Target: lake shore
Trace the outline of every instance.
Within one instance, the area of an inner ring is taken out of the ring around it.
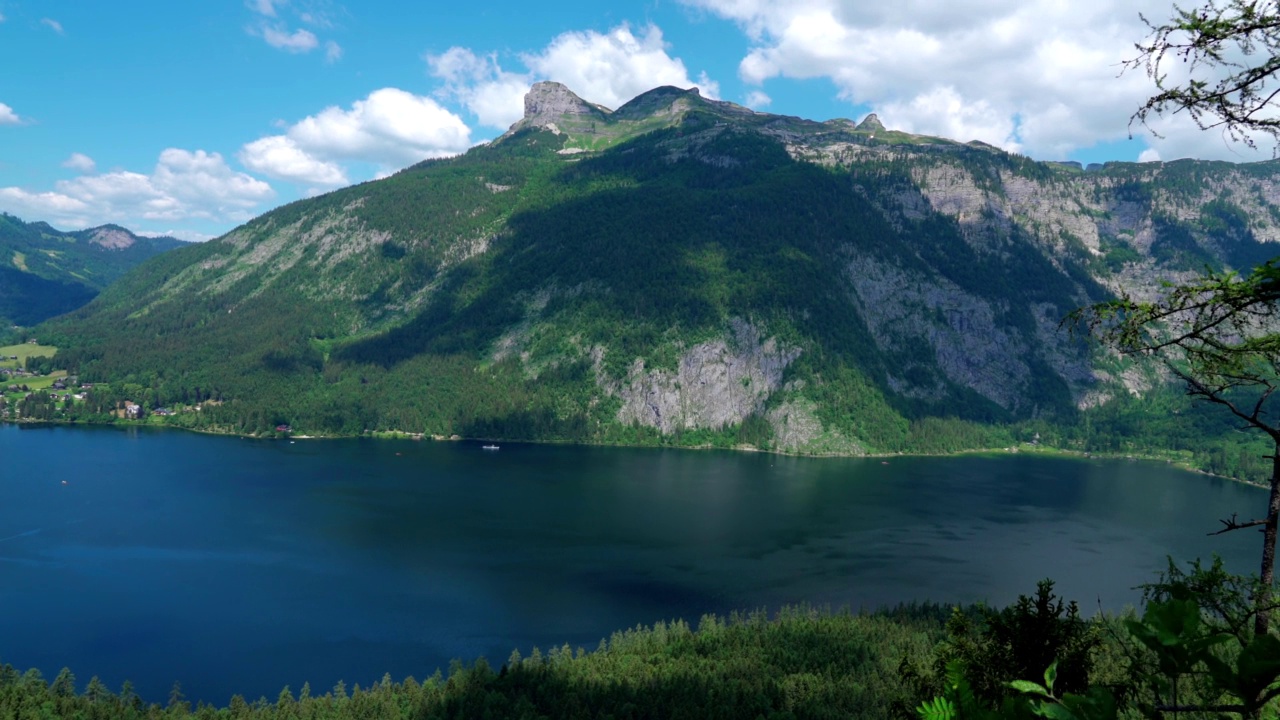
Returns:
[[[548,440],[532,440],[486,437],[448,436],[399,430],[368,431],[358,435],[326,434],[299,434],[280,432],[253,434],[207,427],[203,428],[189,427],[169,422],[135,421],[120,419],[105,423],[87,423],[82,421],[3,419],[0,424],[41,424],[74,426],[79,425],[103,427],[149,428],[186,431],[206,435],[239,437],[260,440],[286,439],[299,440],[335,440],[355,438],[400,439],[449,443],[455,442],[512,443],[552,446],[577,446],[606,448],[669,449],[704,451],[720,450],[747,453],[760,453],[799,458],[838,459],[861,458],[887,460],[895,458],[936,458],[974,456],[996,457],[1020,454],[1071,459],[1131,460],[1164,464],[1193,473],[1258,487],[1266,487],[1265,483],[1209,472],[1185,459],[1157,453],[1116,453],[1077,450],[1034,443],[1024,443],[1014,446],[960,449],[952,452],[934,452],[914,451],[851,454],[833,453],[807,453],[765,448],[742,444],[726,447],[705,444],[695,445],[626,443],[619,442],[577,443]]]

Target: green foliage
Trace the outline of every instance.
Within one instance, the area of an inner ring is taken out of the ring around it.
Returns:
[[[1151,116],[1186,112],[1202,129],[1219,128],[1231,139],[1254,147],[1253,134],[1259,132],[1276,138],[1280,133],[1280,122],[1268,112],[1275,95],[1276,72],[1280,70],[1280,15],[1274,5],[1246,0],[1210,1],[1188,8],[1175,6],[1172,18],[1157,25],[1145,19],[1151,34],[1136,46],[1140,55],[1125,62],[1126,69],[1143,69],[1160,91],[1145,102],[1131,120],[1146,124]],[[1177,59],[1180,73],[1168,73],[1167,65]]]
[[[26,326],[30,326],[85,305],[105,287],[144,260],[184,244],[172,238],[142,238],[114,225],[76,232],[61,232],[42,222],[27,223],[11,215],[0,213],[0,319]],[[133,244],[123,248],[109,248],[90,242],[93,233],[100,229],[127,234]]]
[[[470,717],[641,718],[888,718],[892,702],[904,692],[891,670],[898,657],[924,655],[942,631],[937,608],[925,606],[869,615],[820,612],[804,608],[788,608],[771,619],[762,612],[721,618],[705,615],[695,629],[681,620],[616,632],[591,653],[565,645],[545,652],[536,648],[525,658],[517,651],[497,670],[482,658],[467,666],[456,660],[446,676],[438,672],[421,683],[412,677],[397,683],[387,676],[366,686],[338,684],[332,691],[318,696],[307,686],[296,696],[285,687],[272,703],[264,698],[250,703],[237,694],[225,709],[202,704],[193,708],[176,684],[166,707],[143,704],[127,685],[118,695],[110,692],[95,678],[77,695],[74,677],[66,670],[48,684],[34,670],[22,675],[9,665],[0,665],[0,717],[151,718],[155,717],[316,718],[412,717],[425,719]]]
[[[1097,676],[1064,677],[1063,670],[1081,658],[1067,646],[1046,665],[1042,682],[1024,679],[1041,675],[1024,666],[1014,679],[998,681],[1000,675],[1011,671],[1006,644],[968,645],[965,653],[955,654],[956,638],[969,638],[959,619],[948,624],[948,641],[942,645],[936,661],[945,667],[933,694],[916,705],[917,716],[925,720],[1037,716],[1059,720],[1113,720],[1121,716],[1161,718],[1172,712],[1273,718],[1280,693],[1280,639],[1272,634],[1254,635],[1249,618],[1259,610],[1248,596],[1257,592],[1256,580],[1226,574],[1219,559],[1208,569],[1195,562],[1187,573],[1172,565],[1162,581],[1146,587],[1148,600],[1142,618],[1130,617],[1119,622],[1102,617],[1091,630],[1090,650],[1120,651],[1127,674],[1123,680],[1105,683]],[[1031,619],[1023,597],[1019,604],[1004,610]],[[1044,656],[1038,650],[1026,657],[1041,661]],[[1038,595],[1044,597],[1048,591],[1042,582]]]
[[[1091,653],[1100,641],[1095,628],[1080,616],[1075,602],[1065,603],[1053,594],[1053,581],[1045,580],[1038,583],[1035,597],[1021,596],[1015,604],[998,611],[979,607],[975,613],[956,609],[947,624],[947,639],[938,649],[935,660],[934,677],[945,678],[944,689],[957,687],[953,676],[956,668],[963,668],[966,688],[985,706],[999,707],[1014,696],[1009,685],[1011,681],[1039,675],[1053,665],[1056,687],[1063,692],[1078,693],[1087,688],[1092,664]],[[930,687],[925,683],[922,687],[927,695]]]
[[[1151,246],[1151,253],[1154,259],[1176,270],[1192,271],[1217,268],[1214,258],[1200,246],[1190,229],[1186,226],[1167,216],[1158,215],[1153,218],[1156,237]]]

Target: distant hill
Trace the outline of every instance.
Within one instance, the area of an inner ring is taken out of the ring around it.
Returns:
[[[815,453],[945,450],[1009,442],[992,427],[1051,428],[1073,423],[1083,409],[1119,407],[1151,386],[1151,377],[1095,352],[1057,327],[1066,312],[1123,288],[1141,291],[1208,267],[1248,268],[1280,250],[1280,163],[1112,163],[1093,169],[1038,162],[988,146],[887,130],[878,119],[815,121],[760,113],[675,88],[655,88],[614,111],[584,102],[561,84],[537,83],[526,99],[526,114],[505,136],[456,158],[427,161],[392,176],[280,207],[211,242],[182,248],[146,262],[86,307],[40,330],[63,349],[56,359],[87,378],[145,386],[152,404],[219,398],[223,403],[175,420],[252,433],[289,423],[297,432],[352,433],[382,430],[555,441],[743,445]]]
[[[103,288],[146,259],[186,244],[172,237],[142,237],[116,225],[107,225],[80,231],[60,231],[43,222],[28,223],[8,214],[0,213],[0,321],[29,326],[82,306],[94,298]]]

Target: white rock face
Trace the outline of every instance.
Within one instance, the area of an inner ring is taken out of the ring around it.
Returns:
[[[867,451],[863,445],[834,431],[824,427],[817,415],[817,406],[813,401],[799,397],[793,397],[771,409],[766,417],[773,430],[775,448],[784,451],[820,455],[865,455]]]
[[[524,116],[508,130],[507,136],[523,128],[535,127],[543,128],[559,134],[563,131],[570,132],[588,127],[594,121],[603,119],[608,113],[607,109],[588,103],[562,84],[550,81],[543,81],[534,84],[524,98]]]
[[[762,339],[759,330],[746,321],[735,319],[732,324],[732,337],[702,343],[691,348],[681,356],[676,373],[663,369],[647,370],[642,359],[636,359],[624,381],[611,390],[624,401],[617,417],[624,424],[636,423],[670,433],[678,429],[719,428],[740,423],[749,416],[762,410],[770,395],[780,387],[784,369],[800,355],[800,349],[781,346],[774,338]]]
[[[123,230],[116,228],[101,227],[94,231],[90,239],[91,243],[113,250],[126,249],[134,244],[134,237],[129,233]]]

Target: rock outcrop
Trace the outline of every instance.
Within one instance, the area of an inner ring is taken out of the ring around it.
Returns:
[[[856,126],[856,130],[865,132],[884,131],[886,128],[875,113],[871,113],[860,123]]]
[[[642,359],[636,359],[624,381],[610,390],[621,398],[623,404],[617,415],[618,422],[653,427],[664,433],[693,428],[721,428],[738,424],[750,416],[761,412],[770,396],[782,385],[783,372],[800,354],[799,348],[784,347],[774,338],[763,339],[757,328],[742,319],[734,319],[730,337],[698,344],[682,354],[675,372],[664,369],[647,369]]]
[[[135,235],[124,229],[116,226],[108,225],[89,230],[91,243],[108,249],[117,250],[131,247],[135,242]]]
[[[554,132],[581,130],[592,123],[605,121],[609,112],[606,108],[588,103],[560,82],[543,81],[534,84],[524,98],[524,117],[508,130],[508,135],[522,129],[534,127],[548,129]]]

